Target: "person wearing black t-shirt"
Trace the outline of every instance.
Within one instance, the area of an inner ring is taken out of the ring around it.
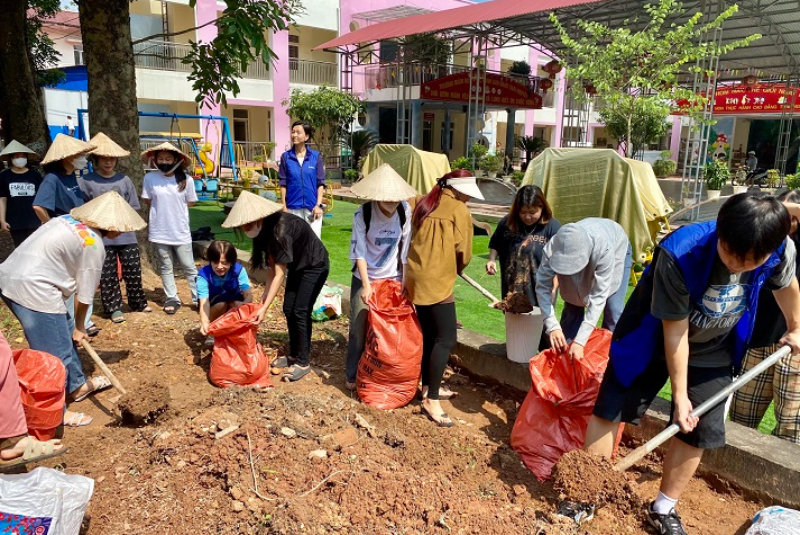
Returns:
[[[283,308],[289,334],[289,355],[277,358],[271,363],[271,368],[287,368],[283,376],[286,381],[298,381],[310,371],[310,362],[312,323],[311,315],[314,302],[320,293],[329,273],[329,257],[326,248],[308,224],[300,217],[283,211],[283,206],[256,195],[243,191],[222,227],[227,228],[238,228],[253,240],[251,264],[253,269],[267,268],[266,290],[262,297],[258,318],[260,324],[286,278]]]
[[[38,229],[41,224],[33,208],[33,201],[43,179],[39,173],[27,167],[29,160],[36,156],[36,152],[13,140],[0,154],[0,158],[9,160],[10,167],[0,173],[0,226],[2,230],[9,231],[16,248],[34,232]]]

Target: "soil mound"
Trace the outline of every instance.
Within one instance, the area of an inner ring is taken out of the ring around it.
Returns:
[[[641,508],[644,502],[637,493],[635,483],[632,477],[626,473],[615,471],[611,462],[603,457],[596,456],[580,450],[575,450],[564,455],[553,469],[553,482],[554,489],[561,493],[564,498],[569,500],[595,504],[599,506],[609,505],[614,506],[622,510],[637,509]]]
[[[530,313],[533,309],[533,308],[526,294],[517,292],[509,292],[506,296],[504,300],[495,304],[494,307],[505,312],[520,314]]]
[[[152,423],[168,409],[170,401],[169,389],[156,381],[152,381],[139,384],[120,398],[118,405],[123,423],[127,425],[140,426]]]

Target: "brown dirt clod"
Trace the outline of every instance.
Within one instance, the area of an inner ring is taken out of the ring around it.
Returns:
[[[631,476],[623,472],[615,471],[611,462],[605,458],[591,454],[581,450],[575,450],[564,455],[555,466],[553,470],[554,489],[561,493],[565,498],[569,500],[595,504],[599,506],[608,505],[624,509],[630,508],[634,509],[639,508],[644,503],[636,491],[634,482]]]
[[[168,409],[170,401],[169,390],[157,381],[143,383],[132,389],[119,400],[118,406],[124,424],[138,426],[152,424],[163,413]]]
[[[517,292],[509,292],[506,296],[504,300],[499,302],[494,305],[496,309],[511,313],[522,314],[531,312],[533,308],[526,294]]]

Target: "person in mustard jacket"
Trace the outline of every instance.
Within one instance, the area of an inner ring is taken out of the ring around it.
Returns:
[[[428,194],[418,199],[412,217],[412,236],[407,261],[405,287],[410,300],[414,303],[423,333],[422,384],[423,392],[423,412],[440,427],[452,427],[454,423],[441,408],[440,399],[452,397],[453,393],[440,392],[441,382],[451,351],[457,340],[456,310],[453,294],[456,278],[468,265],[471,258],[473,233],[471,215],[465,203],[471,198],[484,199],[471,172],[464,170],[457,170],[446,174]]]

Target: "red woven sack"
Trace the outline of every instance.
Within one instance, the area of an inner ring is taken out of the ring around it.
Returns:
[[[269,370],[269,363],[263,349],[256,336],[258,326],[255,321],[260,304],[256,303],[248,303],[228,312],[210,324],[208,334],[214,336],[215,341],[209,373],[209,378],[212,383],[220,387],[239,386],[272,387]]]
[[[56,429],[62,423],[65,404],[66,371],[62,362],[56,357],[44,352],[26,349],[12,351],[13,358],[19,381],[22,405],[25,415],[29,435],[39,440],[49,440],[55,438]]]
[[[595,329],[585,346],[584,357],[579,361],[573,362],[568,352],[560,353],[551,348],[534,357],[529,363],[532,385],[519,411],[511,435],[511,447],[518,453],[526,467],[541,481],[550,479],[552,468],[565,453],[582,447],[585,439],[586,430],[608,361],[612,333],[604,329]]]
[[[412,304],[403,294],[402,283],[392,280],[379,280],[372,285],[373,292],[369,299],[368,326],[366,345],[365,350],[360,360],[357,373],[357,393],[362,401],[372,406],[385,410],[399,408],[409,403],[415,396],[420,376],[422,353],[422,332]]]

